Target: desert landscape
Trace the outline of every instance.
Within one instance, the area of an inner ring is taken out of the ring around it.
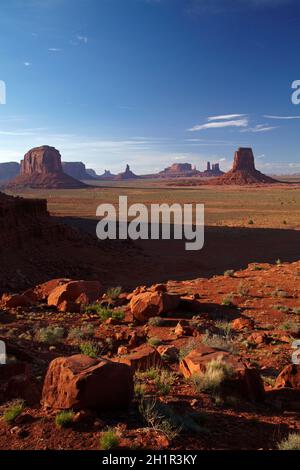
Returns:
[[[199,466],[233,464],[282,462],[286,467],[293,450],[300,450],[300,165],[299,157],[300,91],[298,55],[300,2],[291,0],[2,0],[0,8],[0,72],[0,463],[22,466],[90,465],[119,465],[128,468],[162,464]]]
[[[289,447],[300,431],[300,367],[292,363],[293,343],[300,337],[299,246],[299,220],[300,198],[299,185],[294,182],[278,182],[255,171],[253,152],[241,149],[236,153],[232,171],[218,178],[162,179],[137,179],[133,177],[123,183],[86,180],[83,184],[62,173],[59,151],[46,146],[27,152],[21,165],[22,174],[6,184],[1,195],[2,238],[6,242],[1,254],[1,312],[0,339],[6,343],[8,358],[6,365],[1,365],[0,388],[1,412],[0,449],[24,450],[96,450],[103,449],[202,450],[229,449],[268,450]],[[96,208],[99,201],[117,204],[118,194],[126,194],[131,203],[197,202],[206,204],[205,248],[198,252],[186,252],[182,240],[114,240],[100,241],[96,239]]]

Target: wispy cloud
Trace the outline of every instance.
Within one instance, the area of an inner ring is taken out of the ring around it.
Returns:
[[[77,35],[77,39],[78,41],[83,43],[86,44],[88,43],[89,38],[87,36],[83,35]]]
[[[32,66],[32,63],[27,61],[22,64],[26,67],[28,67]]]
[[[240,132],[250,132],[255,133],[264,132],[268,132],[278,128],[278,126],[271,126],[260,124],[257,125],[253,127],[250,127],[246,129],[242,129]]]
[[[240,118],[242,118],[246,116],[245,114],[229,114],[227,115],[222,115],[210,117],[208,117],[208,121],[223,120],[230,120]]]
[[[248,125],[248,120],[247,118],[243,118],[241,119],[220,121],[210,122],[203,124],[196,125],[189,129],[187,130],[191,132],[192,132],[210,129],[224,128],[231,127],[247,127]]]
[[[265,115],[264,117],[269,119],[282,120],[295,120],[300,119],[300,116],[298,115],[290,116],[286,116],[270,115]]]
[[[48,51],[51,52],[60,52],[63,50],[60,48],[50,47],[52,48],[48,48]]]

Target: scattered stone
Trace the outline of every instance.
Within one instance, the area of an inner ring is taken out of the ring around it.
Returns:
[[[274,388],[292,388],[299,389],[300,391],[300,365],[294,364],[290,364],[285,367],[278,376],[275,382]]]
[[[252,329],[254,326],[254,322],[252,319],[246,318],[240,317],[242,318],[238,318],[232,321],[232,328],[238,331],[240,331],[246,329]]]
[[[140,322],[147,322],[149,318],[159,316],[168,312],[174,310],[178,307],[180,298],[177,294],[169,294],[165,292],[159,291],[152,292],[150,291],[134,294],[130,301],[130,306],[131,312],[134,318]]]
[[[151,368],[159,368],[163,367],[163,362],[160,355],[157,350],[147,345],[142,345],[134,351],[127,355],[120,358],[116,358],[112,359],[113,361],[126,364],[130,367],[133,372],[137,370],[141,371],[145,371]]]
[[[67,283],[57,287],[49,294],[47,302],[49,306],[59,307],[64,301],[77,303],[76,302],[84,293],[89,300],[89,303],[91,303],[99,298],[103,291],[101,284],[97,281],[84,281],[71,281]]]
[[[125,408],[129,405],[133,395],[133,377],[132,372],[127,364],[121,363],[113,362],[103,358],[99,359],[93,358],[79,354],[74,356],[66,357],[59,357],[51,362],[47,372],[43,388],[42,399],[42,404],[44,408],[57,409],[72,409],[76,410],[87,409],[93,409],[99,411],[112,411]]]

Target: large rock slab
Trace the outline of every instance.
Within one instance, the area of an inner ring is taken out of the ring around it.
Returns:
[[[133,396],[133,375],[129,365],[113,362],[103,358],[98,359],[79,354],[74,356],[57,358],[50,363],[45,379],[42,394],[42,404],[44,408],[57,409],[92,409],[102,411],[112,411],[127,408]]]
[[[152,317],[155,317],[177,309],[180,300],[180,296],[161,291],[147,291],[133,295],[130,301],[130,307],[133,317],[141,323],[146,322]]]
[[[133,372],[138,371],[144,371],[148,370],[152,368],[159,368],[163,367],[163,362],[160,355],[157,350],[147,345],[143,345],[138,348],[129,354],[118,358],[114,358],[113,361],[126,364],[130,367]]]
[[[99,281],[86,281],[80,280],[78,281],[71,281],[58,286],[49,294],[47,302],[49,306],[53,306],[58,307],[66,301],[69,302],[75,302],[79,299],[85,297],[87,303],[91,303],[97,300],[103,292],[103,288]]]

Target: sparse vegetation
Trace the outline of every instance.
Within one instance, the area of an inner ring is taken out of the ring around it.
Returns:
[[[119,438],[117,435],[116,431],[112,428],[102,433],[102,435],[100,439],[100,448],[103,450],[108,450],[117,448],[119,444]]]
[[[25,405],[24,401],[22,400],[16,400],[10,404],[10,406],[5,412],[3,416],[4,421],[8,423],[9,424],[13,423],[22,413],[24,409]]]
[[[292,334],[299,334],[300,330],[300,324],[295,322],[285,321],[287,322],[283,322],[279,327],[281,329],[287,331]]]
[[[215,394],[220,391],[221,386],[225,380],[230,379],[234,376],[234,371],[232,367],[224,361],[221,355],[217,359],[210,361],[206,366],[206,371],[200,374],[193,375],[191,378],[191,381],[194,387],[197,392],[206,392]]]
[[[166,395],[170,393],[174,384],[176,376],[174,372],[169,371],[165,369],[158,369],[158,373],[155,378],[154,381],[156,387],[158,392],[162,395]]]
[[[66,410],[59,412],[55,417],[55,423],[58,428],[66,427],[70,425],[73,421],[75,414],[73,410]]]
[[[52,345],[56,344],[60,342],[61,342],[64,337],[65,331],[63,327],[55,326],[47,326],[49,327],[42,328],[38,331],[37,336],[37,340],[40,342]]]
[[[109,288],[106,293],[106,296],[112,300],[114,301],[117,300],[122,292],[122,287],[120,286],[117,287]]]
[[[124,312],[121,310],[113,310],[96,303],[97,304],[93,304],[86,307],[85,312],[91,314],[98,315],[102,322],[104,322],[111,318],[116,321],[120,322],[124,320],[125,316]]]
[[[150,337],[147,341],[148,344],[153,347],[157,347],[162,344],[162,340],[156,337]]]
[[[292,313],[296,315],[300,315],[300,307],[296,307],[292,309]]]
[[[88,324],[80,327],[71,328],[68,334],[68,339],[73,340],[80,341],[87,338],[92,338],[94,335],[94,328],[92,325]]]
[[[232,339],[231,336],[225,336],[214,334],[210,334],[208,330],[202,338],[202,343],[209,347],[219,349],[225,351],[234,352],[234,344]]]
[[[160,317],[151,317],[148,321],[148,325],[154,327],[161,327],[165,325],[166,321],[166,320]]]
[[[232,303],[233,297],[233,296],[234,295],[230,294],[226,296],[225,296],[222,301],[222,305],[224,306],[231,307],[233,306],[233,301]]]
[[[228,269],[230,270],[226,270],[224,273],[224,276],[230,277],[234,277],[235,271],[232,269]]]
[[[80,349],[81,353],[90,357],[95,358],[99,356],[100,352],[98,344],[93,342],[85,342],[80,344]]]
[[[278,445],[278,449],[281,450],[289,451],[292,450],[300,450],[300,433],[291,433],[287,438],[282,440]]]
[[[195,339],[196,338],[190,338],[184,346],[183,345],[179,351],[179,359],[181,360],[185,358],[191,351],[197,348],[201,343],[200,341]]]
[[[140,413],[147,425],[151,428],[155,430],[164,434],[168,439],[173,440],[181,431],[181,427],[177,426],[172,423],[170,419],[164,415],[156,400],[152,398],[147,399],[145,398],[140,401],[139,408]]]
[[[239,284],[238,289],[238,294],[241,296],[247,297],[249,295],[250,291],[251,290],[247,287],[246,286],[243,282],[242,280]]]
[[[288,292],[285,291],[280,289],[275,289],[272,293],[271,295],[274,297],[284,298],[288,298],[289,296]]]

